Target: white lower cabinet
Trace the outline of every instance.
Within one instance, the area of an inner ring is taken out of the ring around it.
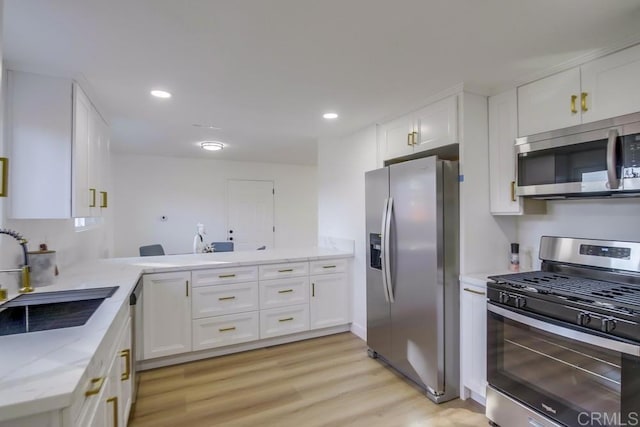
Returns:
[[[301,304],[293,306],[264,310],[260,310],[260,338],[267,338],[294,333],[305,331],[309,330],[309,304]]]
[[[350,322],[350,306],[349,289],[347,279],[347,275],[343,273],[335,274],[318,275],[310,277],[311,285],[310,312],[310,328],[315,329],[333,326]]]
[[[147,359],[178,354],[191,351],[192,325],[191,300],[191,291],[190,287],[191,271],[183,272],[161,273],[145,275],[143,279],[143,334],[144,358]]]
[[[308,303],[309,299],[309,277],[298,277],[296,278],[265,280],[260,282],[260,309],[266,309],[280,307],[299,304]]]
[[[225,285],[216,285],[193,288],[192,313],[193,319],[197,319],[234,313],[259,310],[259,299],[258,282],[250,282],[248,283],[237,283]]]
[[[259,313],[255,311],[251,312],[198,319],[193,321],[193,350],[195,351],[213,348],[256,340],[259,338]]]
[[[486,356],[487,350],[486,337],[487,333],[486,322],[486,288],[461,281],[461,304],[460,311],[461,315],[460,350],[461,383],[462,387],[461,398],[471,397],[483,401],[486,397],[487,376],[486,371]]]

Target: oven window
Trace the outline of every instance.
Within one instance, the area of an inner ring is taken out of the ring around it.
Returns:
[[[522,154],[518,154],[518,185],[522,186],[567,183],[580,183],[584,181],[600,180],[607,181],[606,173],[607,169],[606,157],[607,139],[577,144]]]

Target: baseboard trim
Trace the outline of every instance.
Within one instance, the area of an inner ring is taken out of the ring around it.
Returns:
[[[294,342],[329,335],[350,331],[350,324],[346,324],[337,326],[278,337],[260,340],[217,348],[193,352],[153,359],[138,361],[136,364],[137,371],[141,371],[179,364],[230,354]]]
[[[351,328],[351,332],[363,340],[366,341],[366,328],[358,324],[354,323],[352,323]]]

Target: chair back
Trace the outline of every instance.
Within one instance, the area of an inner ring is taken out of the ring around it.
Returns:
[[[165,255],[165,253],[163,248],[161,244],[151,244],[153,245],[140,246],[139,249],[140,256],[158,256]]]
[[[211,245],[213,247],[213,251],[216,252],[229,252],[234,251],[234,242],[230,241],[224,241],[220,242],[212,242]]]

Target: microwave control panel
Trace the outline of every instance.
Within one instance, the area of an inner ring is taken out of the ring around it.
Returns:
[[[640,133],[623,137],[622,149],[623,167],[623,178],[640,178]]]

